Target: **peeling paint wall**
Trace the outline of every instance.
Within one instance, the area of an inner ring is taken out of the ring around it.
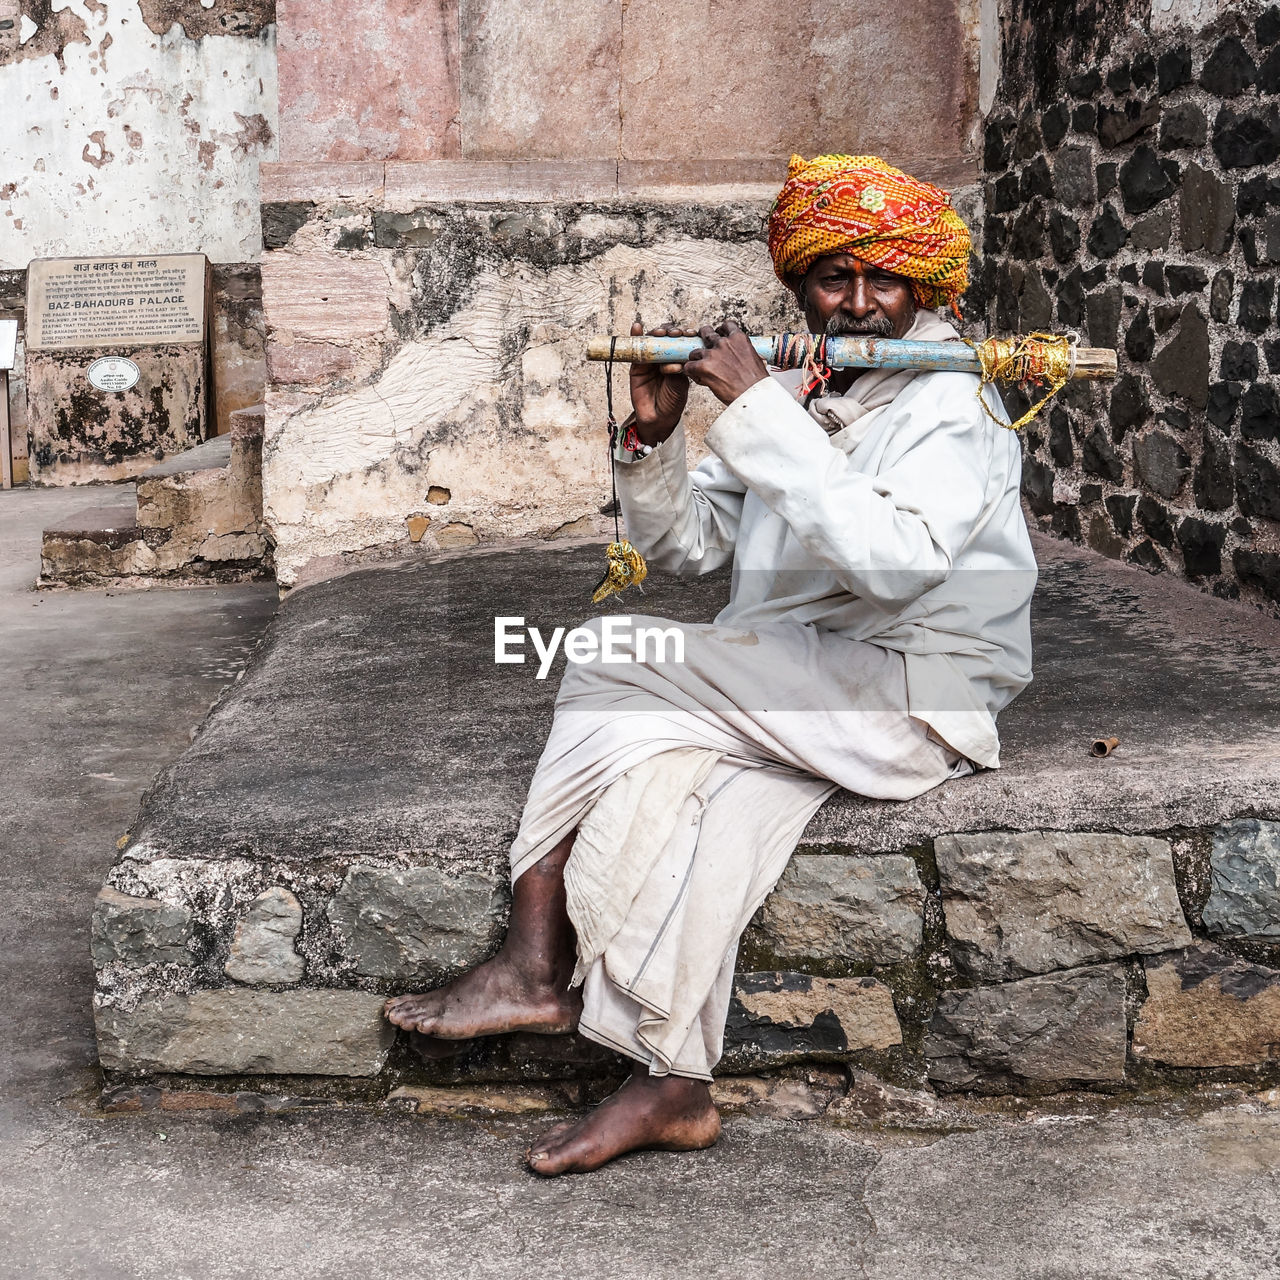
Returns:
[[[257,260],[261,250],[259,163],[278,155],[274,0],[113,0],[0,0],[0,97],[21,129],[0,137],[0,266],[21,289],[21,274],[33,258],[146,252],[203,252],[216,264],[212,318],[216,430],[225,432],[230,412],[261,401],[265,376]],[[18,370],[15,421],[26,421]]]
[[[0,97],[22,129],[0,142],[0,267],[25,267],[30,258],[132,252],[140,246],[157,253],[201,251],[219,263],[252,261],[260,251],[257,164],[275,158],[277,127],[274,4],[218,0],[208,10],[194,0],[74,0],[62,7],[48,0],[0,1],[0,21],[17,20],[20,43],[0,38]]]
[[[730,311],[762,331],[795,317],[794,305],[773,276],[761,234],[766,201],[744,200],[717,205],[646,204],[434,205],[397,213],[342,203],[311,209],[285,246],[265,256],[263,276],[271,380],[264,452],[265,516],[277,541],[277,573],[284,586],[332,572],[355,553],[441,549],[519,537],[583,536],[612,528],[603,510],[609,501],[603,366],[583,360],[583,335],[625,329],[638,312],[653,322]],[[718,407],[706,393],[696,392],[690,417],[694,449]],[[624,367],[615,375],[619,405],[626,406]]]

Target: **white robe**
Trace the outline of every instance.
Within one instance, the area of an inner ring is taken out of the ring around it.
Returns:
[[[589,663],[568,668],[511,856],[513,881],[569,832],[579,830],[565,873],[570,917],[578,933],[579,979],[585,979],[582,1033],[648,1064],[651,1072],[707,1079],[720,1053],[739,935],[778,879],[810,817],[837,786],[875,798],[908,799],[976,766],[999,767],[995,715],[1030,679],[1029,602],[1037,573],[1019,503],[1020,451],[1016,436],[983,413],[975,375],[874,371],[858,377],[847,396],[819,398],[807,410],[795,400],[798,374],[779,374],[755,385],[726,408],[707,433],[713,455],[689,474],[681,431],[643,459],[619,465],[618,486],[629,536],[655,569],[693,576],[733,561],[731,599],[712,624],[685,627],[685,662]],[[909,337],[954,340],[954,329],[930,313],[920,313]]]

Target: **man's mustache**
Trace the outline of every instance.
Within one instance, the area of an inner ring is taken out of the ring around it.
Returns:
[[[876,336],[888,338],[892,335],[892,322],[886,317],[858,319],[838,313],[829,318],[825,327],[825,334],[829,336]]]

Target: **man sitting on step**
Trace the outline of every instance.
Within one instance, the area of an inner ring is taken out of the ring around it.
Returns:
[[[1000,401],[970,373],[870,370],[768,372],[741,329],[729,321],[699,330],[704,345],[685,366],[632,366],[633,448],[619,447],[618,485],[630,539],[655,567],[691,576],[733,563],[731,598],[713,624],[684,626],[684,661],[570,665],[512,851],[513,901],[508,936],[496,957],[438,990],[387,1001],[391,1022],[435,1038],[458,1039],[515,1031],[582,1034],[634,1060],[629,1081],[584,1118],[552,1128],[527,1153],[531,1168],[543,1175],[588,1171],[634,1149],[689,1150],[714,1144],[721,1125],[707,1085],[721,1051],[739,936],[781,874],[809,818],[838,787],[873,798],[906,800],[978,767],[999,767],[996,715],[1030,680],[1029,606],[1036,570],[1019,500],[1020,443],[991,417]],[[954,302],[966,285],[969,235],[946,194],[871,157],[824,156],[807,163],[796,156],[770,216],[769,243],[776,271],[801,304],[810,332],[944,341],[959,335],[934,309]],[[726,405],[705,437],[712,456],[689,474],[680,422],[692,380]]]

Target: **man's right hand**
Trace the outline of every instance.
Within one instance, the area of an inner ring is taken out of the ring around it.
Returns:
[[[679,363],[659,365],[633,363],[630,367],[630,395],[635,417],[635,432],[643,444],[654,446],[669,438],[679,423],[687,402],[690,381],[684,372],[684,365]],[[649,336],[676,336],[695,337],[697,332],[671,327],[650,329]],[[637,322],[631,326],[631,336],[641,336],[644,331],[641,323]]]

